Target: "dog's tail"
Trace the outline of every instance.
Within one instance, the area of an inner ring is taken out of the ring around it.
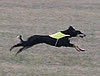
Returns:
[[[23,38],[22,40],[22,35],[20,35],[16,37],[19,38],[21,42],[24,42]]]

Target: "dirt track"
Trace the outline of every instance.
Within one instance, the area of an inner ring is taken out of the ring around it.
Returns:
[[[100,74],[100,1],[98,0],[0,0],[0,76],[99,76]],[[87,50],[85,51],[87,52],[82,52],[78,53],[75,49],[71,48],[67,48],[63,47],[59,48],[53,47],[45,44],[41,45],[41,44],[35,46],[29,49],[24,51],[16,57],[14,56],[18,49],[14,49],[13,52],[9,52],[9,48],[13,45],[19,41],[16,37],[21,34],[24,38],[25,39],[30,36],[36,34],[51,34],[66,29],[71,25],[77,29],[82,30],[85,34],[86,32],[87,37],[83,39],[79,38],[71,38],[72,42],[81,47]]]

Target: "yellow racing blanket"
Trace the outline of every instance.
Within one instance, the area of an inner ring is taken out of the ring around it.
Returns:
[[[67,35],[60,32],[57,32],[57,33],[50,35],[49,36],[58,40],[61,38],[68,36],[69,36],[71,35]]]

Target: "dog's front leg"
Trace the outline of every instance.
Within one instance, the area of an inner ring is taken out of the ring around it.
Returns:
[[[82,51],[86,51],[85,50],[80,48],[74,44],[69,43],[69,44],[66,46],[75,48],[78,52]]]
[[[82,49],[75,45],[73,45],[78,52],[83,51],[85,51],[85,49]]]

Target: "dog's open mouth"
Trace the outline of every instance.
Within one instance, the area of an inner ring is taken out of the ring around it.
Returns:
[[[87,36],[84,34],[80,34],[77,36],[83,38]]]

